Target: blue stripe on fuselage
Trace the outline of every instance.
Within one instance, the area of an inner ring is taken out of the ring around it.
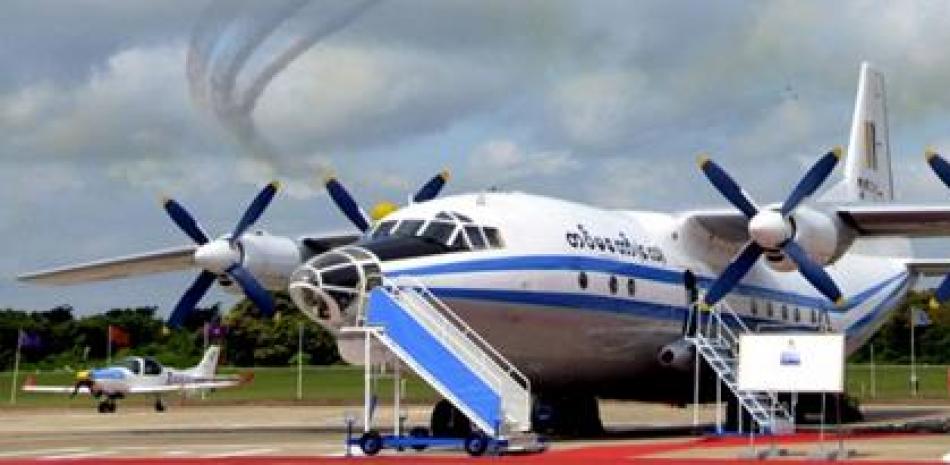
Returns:
[[[409,268],[387,272],[389,276],[411,275],[419,277],[434,275],[475,272],[538,271],[565,270],[609,273],[621,276],[654,281],[669,284],[683,284],[684,272],[600,258],[566,255],[532,255],[468,260]],[[733,293],[801,306],[820,309],[835,313],[844,313],[860,305],[863,301],[906,273],[900,273],[848,299],[848,304],[840,309],[823,298],[808,296],[747,284],[739,284]],[[564,293],[564,294],[618,300],[628,306],[631,301],[603,296],[592,296],[587,294]],[[708,287],[715,278],[706,276],[697,278],[700,287]],[[618,304],[594,304],[594,308],[619,305]]]

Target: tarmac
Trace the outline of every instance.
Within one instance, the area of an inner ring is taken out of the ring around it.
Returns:
[[[163,414],[143,406],[121,406],[116,414],[99,414],[93,409],[4,408],[0,413],[0,461],[31,462],[67,461],[71,464],[140,461],[192,463],[343,463],[346,415],[360,419],[360,409],[334,406],[211,406],[192,404],[184,406],[171,405]],[[698,410],[699,428],[695,427],[693,409],[629,402],[601,402],[602,417],[609,433],[605,438],[551,441],[548,452],[533,456],[494,458],[502,461],[550,463],[612,463],[631,461],[638,463],[730,463],[750,450],[747,437],[704,437],[693,434],[699,429],[712,429],[718,410],[708,405]],[[932,425],[950,426],[950,405],[922,406],[883,405],[867,407],[868,422],[850,426],[845,448],[858,450],[857,461],[922,463],[950,463],[950,436]],[[386,451],[380,457],[351,459],[363,463],[417,462],[454,463],[467,459],[462,451],[406,453],[397,459],[394,452]],[[778,445],[790,452],[783,460],[806,460],[819,449],[817,433],[806,433],[780,439]],[[429,407],[409,406],[407,425],[426,425]],[[375,423],[382,429],[392,428],[391,408],[380,406]],[[835,439],[830,432],[823,447],[830,450],[837,446]],[[757,449],[766,448],[770,441],[758,438]],[[916,430],[928,432],[911,435]]]

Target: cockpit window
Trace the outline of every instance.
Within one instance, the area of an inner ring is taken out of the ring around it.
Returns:
[[[432,221],[421,234],[421,236],[431,239],[443,244],[448,244],[457,226],[453,223]]]
[[[502,243],[500,234],[498,228],[488,227],[483,229],[489,245],[492,248],[502,248],[503,244]]]
[[[378,225],[373,234],[372,238],[384,237],[390,235],[394,226],[397,222],[389,220],[391,221],[384,221]]]
[[[403,220],[392,234],[398,236],[414,236],[422,225],[424,221],[420,220]]]
[[[464,229],[472,245],[473,249],[478,250],[486,248],[486,242],[480,230],[477,226],[466,226]]]
[[[144,361],[144,369],[143,371],[145,375],[157,375],[161,374],[161,365],[155,360],[151,358],[146,357],[143,361]]]
[[[139,375],[141,372],[141,365],[138,359],[134,358],[126,358],[119,362],[118,366],[126,368],[134,374]]]

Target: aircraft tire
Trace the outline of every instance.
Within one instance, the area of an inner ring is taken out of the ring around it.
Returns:
[[[483,455],[487,451],[489,443],[489,439],[483,434],[479,432],[474,432],[468,436],[465,441],[464,446],[465,451],[471,456],[475,457]]]
[[[156,412],[161,413],[165,411],[166,407],[164,403],[163,403],[160,399],[155,401],[154,407]]]
[[[431,415],[430,430],[433,437],[448,438],[467,438],[473,431],[471,423],[465,415],[451,404],[448,400],[442,399],[434,407]]]
[[[110,413],[108,402],[103,401],[99,403],[97,409],[100,414]]]
[[[363,453],[368,456],[373,456],[379,453],[383,446],[382,438],[378,431],[372,430],[363,434],[359,440],[359,446]]]

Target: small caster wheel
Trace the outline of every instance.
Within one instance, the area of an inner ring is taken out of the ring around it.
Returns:
[[[380,434],[376,431],[368,431],[362,435],[359,441],[360,449],[368,456],[373,456],[377,454],[381,451],[383,444]]]
[[[430,435],[428,429],[424,427],[413,427],[409,432],[409,437],[415,439],[421,439],[428,438]],[[412,450],[421,451],[425,450],[427,446],[423,444],[416,444],[411,446]]]
[[[471,456],[480,456],[484,454],[488,448],[489,442],[488,438],[482,433],[475,432],[467,437],[464,444],[465,451]]]

